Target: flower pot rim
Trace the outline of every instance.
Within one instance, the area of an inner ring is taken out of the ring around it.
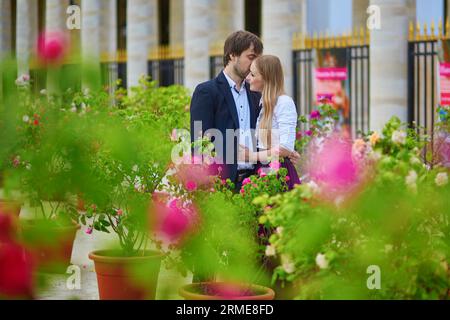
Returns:
[[[249,284],[241,283],[239,284],[227,282],[203,282],[188,284],[183,286],[179,289],[179,293],[183,298],[193,300],[224,300],[224,297],[195,293],[189,289],[203,285],[218,284],[231,284],[240,286],[244,287],[248,286],[252,289],[256,289],[265,292],[260,294],[245,296],[241,296],[233,297],[227,300],[272,300],[275,298],[275,294],[274,290],[268,287],[263,286],[254,284]]]
[[[100,250],[96,250],[89,253],[88,257],[95,262],[106,263],[116,264],[117,263],[126,263],[143,262],[152,259],[163,259],[164,254],[158,251],[154,250],[145,250],[146,254],[150,253],[150,255],[140,256],[115,256],[109,255],[106,253],[117,252],[122,252],[121,250],[107,249],[102,249]]]

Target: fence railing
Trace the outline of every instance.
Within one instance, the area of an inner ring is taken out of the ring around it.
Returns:
[[[370,52],[369,48],[370,38],[369,32],[363,29],[359,29],[350,34],[345,34],[341,36],[329,36],[321,34],[310,37],[302,35],[295,35],[293,42],[293,73],[294,97],[300,115],[306,115],[311,112],[318,99],[315,95],[318,85],[315,68],[319,67],[328,66],[345,68],[347,76],[343,91],[332,103],[340,111],[341,117],[340,124],[349,128],[354,136],[361,132],[368,132],[370,125]],[[336,60],[337,65],[325,65],[324,60],[328,58],[332,61]],[[334,55],[339,55],[337,59]]]

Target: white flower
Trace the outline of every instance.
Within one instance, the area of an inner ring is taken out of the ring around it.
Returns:
[[[27,164],[26,167],[27,170],[31,170],[31,164]]]
[[[138,172],[139,171],[139,167],[136,165],[135,164],[132,168],[133,173],[134,172]]]
[[[317,265],[320,269],[327,269],[329,267],[329,263],[324,254],[318,253],[320,254],[317,254],[315,261]]]
[[[277,234],[281,236],[283,234],[284,228],[282,227],[277,227],[276,230]]]
[[[307,183],[307,185],[313,194],[316,194],[320,193],[320,187],[313,181],[311,181]]]
[[[274,246],[272,245],[268,245],[267,247],[266,245],[265,255],[269,257],[271,256],[275,256],[276,254],[276,250]]]
[[[416,171],[412,170],[411,170],[408,175],[405,179],[405,182],[408,187],[413,192],[417,192],[417,187],[416,183],[417,179],[417,175]]]
[[[340,208],[343,203],[345,200],[344,196],[340,195],[342,196],[338,196],[335,200],[334,203],[336,207],[336,208]]]
[[[420,164],[421,162],[421,161],[418,157],[414,156],[410,159],[410,164],[414,165],[416,164]]]
[[[404,145],[406,142],[407,133],[405,131],[401,130],[396,130],[398,131],[394,131],[392,135],[392,140],[395,144]]]
[[[406,184],[408,185],[412,185],[416,183],[417,179],[417,174],[415,170],[410,170],[408,176],[406,176],[405,181]]]
[[[41,95],[47,95],[47,90],[46,89],[42,89],[40,92]]]
[[[282,267],[286,273],[290,274],[295,272],[295,265],[294,263],[289,256],[285,255],[282,255],[281,258],[282,263]]]
[[[77,111],[77,110],[76,106],[73,106],[70,110],[71,112],[76,113]]]
[[[28,123],[30,119],[28,115],[24,115],[22,119],[24,121],[22,122]]]
[[[370,159],[376,162],[379,161],[382,157],[382,155],[380,151],[371,151],[368,156],[369,158]]]
[[[435,182],[437,186],[441,187],[447,185],[448,181],[448,176],[446,172],[438,173],[435,179]]]
[[[83,101],[83,103],[81,103],[81,108],[82,110],[86,110],[86,105]]]

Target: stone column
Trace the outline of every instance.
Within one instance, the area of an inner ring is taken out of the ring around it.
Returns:
[[[408,26],[410,21],[415,21],[415,0],[371,0],[370,4],[379,6],[381,10],[381,30],[372,30],[371,34],[370,53],[370,123],[370,129],[379,131],[392,116],[397,116],[403,121],[407,120],[408,73],[408,61],[407,57],[408,51]]]
[[[293,28],[293,32],[295,33],[306,34],[307,30],[307,0],[291,0],[291,10],[292,14],[291,16]]]
[[[158,8],[156,0],[128,0],[127,7],[127,83],[128,87],[136,86],[142,76],[148,74],[148,59],[150,51],[157,48],[158,44]]]
[[[11,0],[0,0],[0,60],[4,59],[10,56],[11,52],[11,13]]]
[[[66,22],[67,18],[66,10],[69,5],[69,0],[47,0],[46,3],[45,27],[46,31],[60,31],[67,32]]]
[[[211,2],[208,0],[184,0],[184,7],[185,16],[184,33],[185,63],[185,86],[191,90],[192,92],[198,84],[209,79],[209,39],[211,30],[210,21]]]
[[[285,88],[288,95],[293,95],[292,59],[292,49],[293,27],[291,23],[286,24],[286,21],[292,21],[291,0],[263,0],[262,5],[262,36],[265,48],[263,53],[274,55],[279,57],[282,63],[285,77]]]
[[[183,46],[184,42],[184,0],[170,0],[170,16],[169,18],[170,30],[169,34],[170,38],[170,45],[174,47]]]
[[[98,87],[100,84],[100,50],[101,10],[103,10],[101,0],[82,0],[81,7],[82,20],[81,33],[81,48],[83,63],[83,87]]]
[[[212,3],[213,6],[214,18],[212,21],[212,28],[211,39],[212,43],[219,44],[223,44],[226,39],[232,32],[244,29],[245,21],[244,6],[245,2],[241,0],[217,0]]]
[[[100,36],[100,47],[101,61],[105,66],[107,74],[107,84],[110,90],[110,94],[114,92],[115,83],[118,77],[117,54],[117,0],[100,0],[102,9],[101,11]]]
[[[30,60],[35,51],[38,29],[38,21],[37,0],[17,0],[17,6],[16,11],[17,15],[16,22],[16,54],[18,65],[18,75],[29,74],[30,68]]]
[[[368,8],[370,4],[370,0],[353,0],[352,3],[352,17],[353,21],[352,22],[353,28],[358,28],[358,30],[362,27],[366,28],[368,15],[367,12],[367,8]]]

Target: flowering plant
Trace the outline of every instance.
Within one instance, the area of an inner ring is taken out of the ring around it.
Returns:
[[[441,168],[427,169],[419,159],[419,148],[424,137],[417,139],[408,130],[402,131],[400,122],[394,118],[385,126],[383,138],[374,133],[353,143],[351,150],[345,157],[352,160],[342,162],[348,166],[363,166],[366,170],[356,171],[358,179],[354,180],[359,187],[356,192],[350,193],[344,188],[345,201],[338,201],[339,192],[332,197],[327,197],[329,184],[312,180],[297,187],[291,192],[271,197],[258,197],[254,202],[262,208],[268,208],[260,218],[260,222],[277,231],[270,237],[265,256],[272,257],[278,266],[274,271],[273,281],[280,280],[292,283],[292,295],[302,298],[315,299],[434,299],[447,297],[450,280],[448,248],[449,234],[448,187],[448,172]],[[381,286],[366,273],[381,270]],[[333,175],[329,175],[325,177],[337,181]],[[326,168],[330,169],[332,164],[326,163]]]

